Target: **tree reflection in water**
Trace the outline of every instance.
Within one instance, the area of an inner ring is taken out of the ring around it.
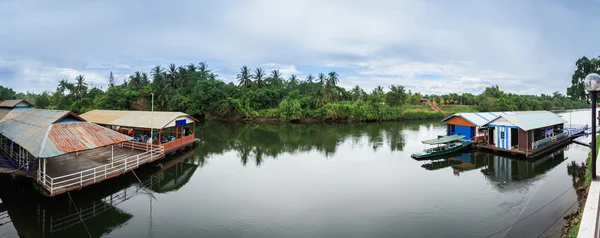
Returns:
[[[202,157],[221,154],[230,151],[236,151],[239,155],[242,165],[246,166],[250,160],[257,166],[261,165],[265,158],[275,158],[284,153],[292,154],[316,151],[330,157],[336,153],[337,148],[341,143],[350,141],[354,146],[364,143],[376,151],[384,145],[388,146],[391,151],[402,151],[406,145],[405,130],[417,131],[423,126],[423,122],[413,122],[399,123],[395,122],[373,123],[325,123],[303,124],[280,123],[270,124],[233,123],[207,122],[198,126],[196,136],[202,140],[201,145],[197,150],[197,154]]]

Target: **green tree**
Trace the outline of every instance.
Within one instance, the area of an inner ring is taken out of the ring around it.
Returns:
[[[256,68],[255,71],[254,77],[255,79],[254,83],[260,88],[264,86],[264,82],[263,78],[265,74],[263,69],[261,68]]]
[[[386,97],[386,103],[393,106],[397,106],[402,105],[406,103],[407,94],[404,87],[402,86],[391,85],[390,87],[390,91],[387,92]]]
[[[253,77],[250,72],[249,68],[247,66],[243,66],[241,69],[240,74],[237,75],[238,81],[240,86],[244,86],[244,87],[248,88],[252,85],[252,81],[251,78]]]

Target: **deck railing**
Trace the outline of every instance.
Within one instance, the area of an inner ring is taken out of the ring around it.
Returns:
[[[557,140],[559,140],[563,139],[569,135],[569,131],[565,131],[561,133],[552,137],[545,138],[534,142],[532,144],[532,149],[536,149],[547,145]]]
[[[178,146],[191,142],[195,139],[195,137],[192,133],[192,135],[185,136],[181,138],[173,140],[163,144],[161,145],[164,147],[165,151],[167,151]]]
[[[50,195],[91,184],[95,183],[114,176],[119,175],[136,168],[145,163],[151,162],[164,156],[164,148],[161,146],[152,146],[148,151],[132,156],[127,157],[123,156],[113,156],[111,163],[99,166],[78,172],[57,177],[52,177],[40,170],[40,176],[39,181],[50,193]],[[130,142],[119,143],[119,146],[133,149],[143,145],[137,145],[143,143]]]

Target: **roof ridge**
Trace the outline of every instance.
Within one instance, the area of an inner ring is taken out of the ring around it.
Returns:
[[[47,139],[50,131],[54,124],[49,124],[42,140],[42,142],[40,146],[40,149],[38,153],[40,153],[35,157],[40,158],[42,156],[44,151],[45,151],[46,147]]]

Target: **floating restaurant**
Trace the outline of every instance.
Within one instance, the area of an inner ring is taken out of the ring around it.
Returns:
[[[36,109],[30,109],[24,110],[12,110],[0,123],[0,151],[3,155],[2,165],[0,171],[4,173],[15,173],[35,179],[45,195],[51,196],[77,189],[123,174],[143,164],[157,159],[164,158],[163,148],[159,146],[142,147],[133,142],[131,137],[89,122],[69,111]]]
[[[192,145],[195,140],[195,124],[198,120],[185,113],[179,112],[170,112],[156,111],[154,112],[144,111],[97,110],[93,110],[79,116],[93,123],[104,126],[128,135],[134,137],[134,140],[142,145],[149,144],[159,145],[163,147],[166,154],[174,153],[179,149]]]

